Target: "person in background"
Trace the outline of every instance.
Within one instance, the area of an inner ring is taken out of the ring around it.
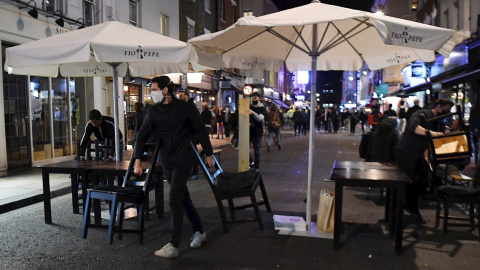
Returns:
[[[412,114],[408,121],[404,132],[401,136],[395,151],[395,159],[398,167],[408,175],[412,182],[406,185],[406,210],[412,213],[418,222],[424,224],[425,220],[419,211],[418,202],[419,196],[426,186],[427,173],[429,170],[424,154],[428,147],[427,132],[429,132],[433,138],[442,135],[442,132],[428,130],[433,127],[433,123],[428,123],[427,120],[450,112],[453,105],[452,101],[444,99],[437,99],[434,109],[421,109]]]
[[[232,138],[230,142],[230,146],[236,149],[238,149],[238,141],[239,131],[239,127],[238,123],[239,123],[238,117],[239,119],[238,111],[234,111],[231,115],[230,119],[230,125],[232,132],[233,130],[233,134]]]
[[[371,155],[371,161],[374,162],[389,163],[394,164],[395,162],[394,150],[396,149],[398,142],[400,138],[400,133],[397,127],[397,123],[396,119],[387,117],[383,117],[378,125],[378,127],[371,135],[369,139],[370,140],[369,145],[371,147],[370,151]]]
[[[183,226],[183,216],[186,214],[194,232],[190,244],[190,248],[199,248],[206,239],[206,234],[203,229],[203,225],[192,201],[187,186],[187,180],[193,164],[194,153],[190,146],[190,142],[196,135],[206,155],[206,165],[212,167],[215,163],[212,157],[213,151],[205,126],[197,109],[189,103],[178,100],[173,94],[174,85],[168,76],[161,76],[152,79],[151,94],[155,104],[145,118],[139,133],[137,143],[133,154],[135,160],[134,171],[135,175],[141,175],[144,169],[141,162],[147,136],[154,131],[160,144],[159,160],[162,166],[164,175],[170,185],[169,200],[171,219],[171,241],[153,254],[165,258],[174,258],[179,256],[179,249]]]
[[[94,109],[89,112],[89,121],[85,127],[85,131],[82,137],[80,144],[80,158],[84,160],[85,152],[92,132],[98,140],[102,140],[109,139],[115,142],[115,133],[114,118],[107,116],[103,116],[98,110]],[[119,151],[120,161],[123,161],[123,138],[122,134],[120,130],[118,130],[119,134],[120,142],[117,150]],[[109,149],[108,158],[114,161],[116,154],[114,149]]]
[[[373,108],[372,112],[368,117],[368,125],[369,125],[372,132],[375,131],[376,128],[379,123],[381,118],[382,118],[382,113],[381,113],[378,105],[375,105]]]
[[[289,125],[292,127],[294,127],[293,115],[295,111],[294,107],[292,105],[287,112],[287,120],[289,121]]]
[[[222,117],[225,134],[226,139],[230,139],[231,123],[230,125],[231,117],[231,109],[229,105],[226,105],[223,111],[222,112]]]
[[[301,135],[302,122],[303,116],[302,118],[302,113],[299,107],[297,106],[295,111],[292,116],[292,119],[294,123],[294,133],[296,137],[297,135],[298,132],[298,135]]]
[[[283,114],[279,113],[275,104],[272,104],[269,109],[267,117],[268,129],[269,137],[267,145],[267,151],[270,152],[270,147],[273,136],[274,135],[276,136],[277,142],[278,150],[282,150],[281,141],[281,136],[280,132],[282,127],[284,123]],[[271,125],[273,121],[279,122],[281,124],[279,128],[278,129]]]
[[[388,104],[388,108],[385,112],[384,110],[384,115],[390,117],[397,117],[397,112],[396,114],[395,110],[392,109],[393,104]]]
[[[469,122],[471,135],[474,148],[474,155],[475,165],[479,167],[479,158],[480,138],[480,110],[477,108],[473,108],[470,113],[470,115]]]
[[[406,113],[408,109],[408,104],[405,103],[405,101],[401,100],[397,111],[397,115],[399,119],[399,129],[400,133],[403,133],[406,125]]]
[[[410,118],[413,114],[415,112],[418,110],[422,109],[419,105],[419,101],[420,100],[416,99],[414,101],[414,106],[413,106],[409,108],[408,109],[406,113],[406,118],[405,116],[407,123],[408,126],[408,122]]]
[[[351,109],[350,112],[350,135],[354,136],[355,135],[355,131],[357,123],[357,112],[356,114],[355,109]]]
[[[334,134],[338,133],[340,122],[339,124],[340,118],[340,112],[337,105],[334,105],[333,109],[332,110],[332,121],[331,119],[333,126],[333,130]]]
[[[218,107],[215,113],[215,118],[217,125],[217,135],[216,139],[220,139],[220,134],[222,140],[224,137],[224,124],[222,115],[223,111],[222,106],[218,106]]]
[[[211,113],[212,117],[211,128],[211,132],[210,132],[212,140],[214,137],[214,135],[217,131],[216,132],[217,126],[215,115],[215,108],[214,106],[210,106],[209,109]]]
[[[362,135],[365,131],[365,124],[367,123],[368,117],[366,111],[365,113],[365,108],[363,107],[358,114],[358,121],[360,122],[362,131]]]
[[[301,111],[302,116],[301,125],[301,133],[302,135],[306,135],[310,120],[309,116],[307,112],[307,109],[303,109],[305,110]]]
[[[259,170],[260,160],[260,153],[261,141],[263,134],[263,122],[267,115],[267,111],[259,99],[260,96],[258,92],[254,92],[251,97],[252,104],[247,112],[250,116],[250,141],[253,145],[254,153],[254,160],[253,165],[255,170]]]

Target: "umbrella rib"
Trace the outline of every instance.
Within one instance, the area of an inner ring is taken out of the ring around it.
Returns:
[[[245,43],[254,38],[262,34],[267,31],[269,30],[267,29],[265,29],[261,31],[252,36],[251,36],[236,44],[223,52],[222,54],[228,53],[230,51]]]
[[[322,53],[329,50],[338,45],[346,41],[352,46],[353,47],[350,42],[348,42],[348,38],[352,38],[353,37],[368,29],[368,28],[372,26],[373,25],[367,23],[366,28],[362,29],[359,31],[354,33],[350,36],[347,38],[347,34],[348,35],[362,25],[364,25],[366,20],[368,20],[368,18],[363,21],[362,21],[356,26],[349,30],[347,33],[343,34],[341,32],[336,25],[332,23],[332,25],[336,28],[337,32],[342,36],[337,39],[324,48],[320,53]]]
[[[329,28],[331,24],[331,22],[328,22],[327,26],[324,32],[323,33],[322,37],[319,42],[318,45],[315,50],[316,50],[316,54],[318,55],[320,54],[319,51],[320,48],[322,43],[325,38],[326,34],[327,33]]]
[[[333,23],[332,24],[337,30],[340,35],[341,35],[345,42],[347,42],[358,55],[365,63],[365,60],[362,55],[349,40],[346,36],[346,34],[347,34],[353,30],[353,29],[352,29],[344,35],[338,27]],[[364,29],[364,30],[369,28],[368,27]],[[358,26],[354,28],[354,29],[357,28]],[[359,33],[355,33],[355,35],[357,34]],[[352,36],[354,36],[353,34]]]
[[[294,26],[291,27],[295,30],[295,31],[297,34],[297,39],[300,38],[309,51],[313,51],[313,48],[310,48],[308,44],[305,40],[301,34],[301,31],[297,31],[299,30]],[[306,26],[303,26],[302,29],[303,32],[303,28]]]
[[[298,38],[302,38],[302,39],[304,43],[307,47],[308,49],[308,44],[303,39],[301,35],[301,31],[302,33],[303,29],[305,26],[302,26],[302,29],[299,33],[298,29],[297,29],[293,26],[294,29],[297,33],[297,38],[296,38],[294,43],[296,43],[298,39]],[[293,45],[289,50],[284,59],[284,62],[286,62],[288,57],[289,57],[289,56],[293,49]]]
[[[291,41],[285,37],[281,35],[281,34],[270,28],[268,28],[267,31],[273,35],[281,39],[287,43],[302,51],[307,54],[310,55],[310,52],[299,46]]]

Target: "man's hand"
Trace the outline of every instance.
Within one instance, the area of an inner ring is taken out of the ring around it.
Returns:
[[[215,163],[215,162],[212,156],[206,156],[207,166],[210,168],[214,167]]]
[[[138,175],[142,175],[143,173],[143,169],[141,165],[141,159],[137,159],[135,160],[134,169],[134,174]]]
[[[254,114],[256,113],[252,110],[250,109],[246,112],[250,115]]]

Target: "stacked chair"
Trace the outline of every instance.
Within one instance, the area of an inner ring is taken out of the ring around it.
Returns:
[[[156,160],[159,150],[159,144],[157,144],[151,156],[151,161],[143,183],[141,185],[138,180],[132,181],[130,179],[134,166],[135,160],[133,154],[131,159],[125,176],[121,186],[103,185],[99,185],[87,190],[86,202],[81,237],[86,239],[89,227],[108,227],[107,241],[110,245],[113,241],[114,232],[118,232],[120,240],[123,232],[134,232],[139,233],[139,238],[140,244],[143,244],[144,220],[144,212],[149,211],[148,206],[149,197],[148,194],[150,190],[155,189],[155,185],[151,183],[153,174],[162,174],[156,167]],[[107,226],[99,224],[91,224],[90,220],[90,216],[92,204],[92,200],[105,201],[110,203],[110,219]],[[129,230],[123,229],[124,211],[126,203],[132,204],[137,207],[137,230]],[[161,212],[163,217],[163,189],[161,194],[156,195],[156,200],[162,199],[162,202],[157,202],[156,205],[161,205],[162,210],[157,208],[157,213]],[[116,223],[117,213],[118,211],[118,226]],[[163,185],[163,181],[159,181],[158,185]]]

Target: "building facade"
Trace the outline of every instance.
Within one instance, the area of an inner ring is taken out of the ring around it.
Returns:
[[[110,78],[55,78],[13,75],[4,70],[0,78],[0,125],[4,126],[0,133],[0,175],[6,175],[9,168],[38,165],[72,159],[76,152],[76,141],[83,133],[87,120],[88,111],[94,108],[99,110],[105,115],[113,115],[113,84]],[[0,39],[2,46],[2,67],[5,60],[5,48],[76,30],[80,27],[97,24],[111,20],[127,23],[175,38],[179,38],[179,1],[89,0],[13,1],[0,1]],[[126,91],[120,91],[119,99],[124,101],[124,92],[129,93],[129,87],[135,79],[129,78],[124,86],[122,77],[120,83]],[[128,134],[125,124],[126,115],[119,120],[123,135]],[[144,84],[139,84],[137,93],[148,93],[146,79]],[[123,107],[126,114],[126,102],[119,102]]]

